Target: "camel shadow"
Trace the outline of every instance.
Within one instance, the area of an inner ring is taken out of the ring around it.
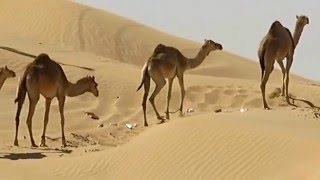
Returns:
[[[295,105],[295,102],[300,101],[298,102],[302,102],[306,104],[312,108],[317,109],[319,109],[320,111],[320,107],[315,105],[311,102],[307,100],[303,99],[301,99],[294,97],[291,96],[289,97],[291,101],[292,99],[292,105],[296,106],[297,107],[299,106]]]
[[[41,159],[47,157],[47,156],[40,152],[36,152],[32,153],[11,153],[5,154],[2,158],[0,155],[0,159],[18,160],[29,159]]]
[[[48,156],[46,154],[52,153],[61,154],[69,154],[73,151],[69,149],[65,149],[51,148],[47,147],[45,148],[39,149],[39,151],[37,152],[18,153],[9,153],[3,152],[5,153],[0,152],[0,159],[18,160],[29,159],[42,159]],[[22,148],[31,149],[28,147],[20,147]],[[35,148],[30,148],[33,149],[37,149]]]

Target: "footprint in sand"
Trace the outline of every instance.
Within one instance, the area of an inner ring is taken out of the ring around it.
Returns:
[[[223,93],[227,95],[234,95],[236,91],[237,90],[231,89],[226,89],[226,91],[225,89]]]

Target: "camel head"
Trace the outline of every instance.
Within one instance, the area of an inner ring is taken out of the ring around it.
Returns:
[[[93,76],[89,77],[91,76],[88,77],[89,85],[89,92],[91,92],[94,96],[98,97],[99,96],[99,92],[97,86],[98,88],[98,85],[95,81],[95,77]]]
[[[6,78],[12,78],[16,77],[16,76],[15,72],[7,68],[7,66],[6,66],[0,69],[0,76],[4,76]]]
[[[309,18],[307,16],[303,15],[300,16],[296,15],[297,23],[298,23],[304,26],[308,24],[309,24]]]
[[[87,92],[91,92],[94,96],[98,97],[99,96],[99,92],[97,87],[98,85],[95,81],[95,77],[93,76],[87,76],[83,78],[79,80],[78,80],[76,84],[85,88]]]
[[[204,42],[203,47],[202,45],[202,49],[207,51],[208,53],[208,54],[212,51],[218,50],[222,50],[223,48],[221,44],[217,43],[212,40],[208,39],[210,40],[205,39]]]

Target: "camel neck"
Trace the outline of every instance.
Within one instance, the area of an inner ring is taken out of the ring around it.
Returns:
[[[301,23],[297,22],[295,28],[295,30],[293,36],[295,47],[296,47],[299,42],[302,32],[304,28],[304,27]]]
[[[188,59],[187,60],[187,69],[193,69],[199,66],[204,60],[209,53],[210,52],[208,52],[202,47],[198,53],[196,57]]]
[[[74,83],[76,84],[69,82],[67,90],[67,94],[66,95],[70,97],[73,97],[81,95],[88,91],[88,86],[83,83]]]
[[[0,89],[1,89],[4,83],[7,78],[6,77],[0,77]],[[0,75],[1,76],[1,73]]]

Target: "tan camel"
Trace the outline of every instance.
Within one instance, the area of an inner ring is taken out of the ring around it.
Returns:
[[[270,109],[267,104],[265,97],[265,92],[266,84],[272,71],[274,67],[274,62],[277,61],[282,71],[283,76],[282,91],[282,95],[286,97],[287,103],[291,104],[289,100],[288,85],[289,87],[289,73],[291,66],[293,62],[293,57],[295,48],[297,45],[301,36],[303,30],[306,25],[309,24],[309,18],[305,16],[296,16],[297,20],[293,37],[288,29],[282,25],[279,21],[275,21],[271,26],[268,33],[262,40],[259,47],[258,52],[259,59],[262,72],[261,80],[261,84],[260,86],[262,95],[263,103],[265,109]],[[283,60],[286,57],[286,67],[284,67]]]
[[[7,78],[14,78],[16,76],[15,72],[7,68],[7,66],[0,68],[0,91],[4,83]]]
[[[155,112],[158,119],[164,122],[165,118],[159,114],[156,107],[154,102],[155,98],[166,83],[166,78],[168,79],[169,85],[167,100],[166,119],[169,119],[169,106],[171,98],[172,84],[176,75],[178,78],[181,91],[181,102],[179,110],[180,115],[182,116],[183,104],[185,94],[184,81],[184,72],[188,69],[192,69],[198,67],[204,60],[208,56],[211,51],[223,49],[222,45],[211,40],[206,40],[195,58],[190,59],[185,57],[178,49],[160,44],[156,47],[152,55],[149,59],[144,65],[142,69],[142,81],[137,91],[141,89],[142,85],[144,85],[144,90],[145,90],[143,98],[142,105],[144,116],[144,125],[148,126],[146,115],[146,103],[149,92],[150,86],[150,77],[156,85],[155,89],[151,96],[149,100]]]
[[[45,137],[46,129],[47,127],[51,102],[54,97],[57,97],[59,104],[59,108],[61,121],[62,141],[62,146],[65,147],[66,143],[64,131],[64,122],[65,124],[64,111],[65,97],[67,96],[72,97],[80,95],[86,92],[90,92],[98,97],[99,93],[97,88],[98,84],[95,82],[95,78],[87,76],[77,81],[75,84],[68,81],[66,76],[63,70],[59,64],[52,60],[50,58],[47,54],[40,54],[34,61],[28,64],[21,80],[16,100],[14,101],[18,103],[15,121],[16,121],[16,131],[15,136],[14,145],[18,146],[18,141],[17,137],[21,110],[25,99],[26,93],[28,93],[29,101],[29,110],[27,118],[27,124],[31,142],[32,147],[37,147],[34,141],[32,133],[32,119],[35,109],[37,103],[41,94],[45,99],[45,111],[43,131],[41,138],[41,142],[40,146],[46,146]]]

